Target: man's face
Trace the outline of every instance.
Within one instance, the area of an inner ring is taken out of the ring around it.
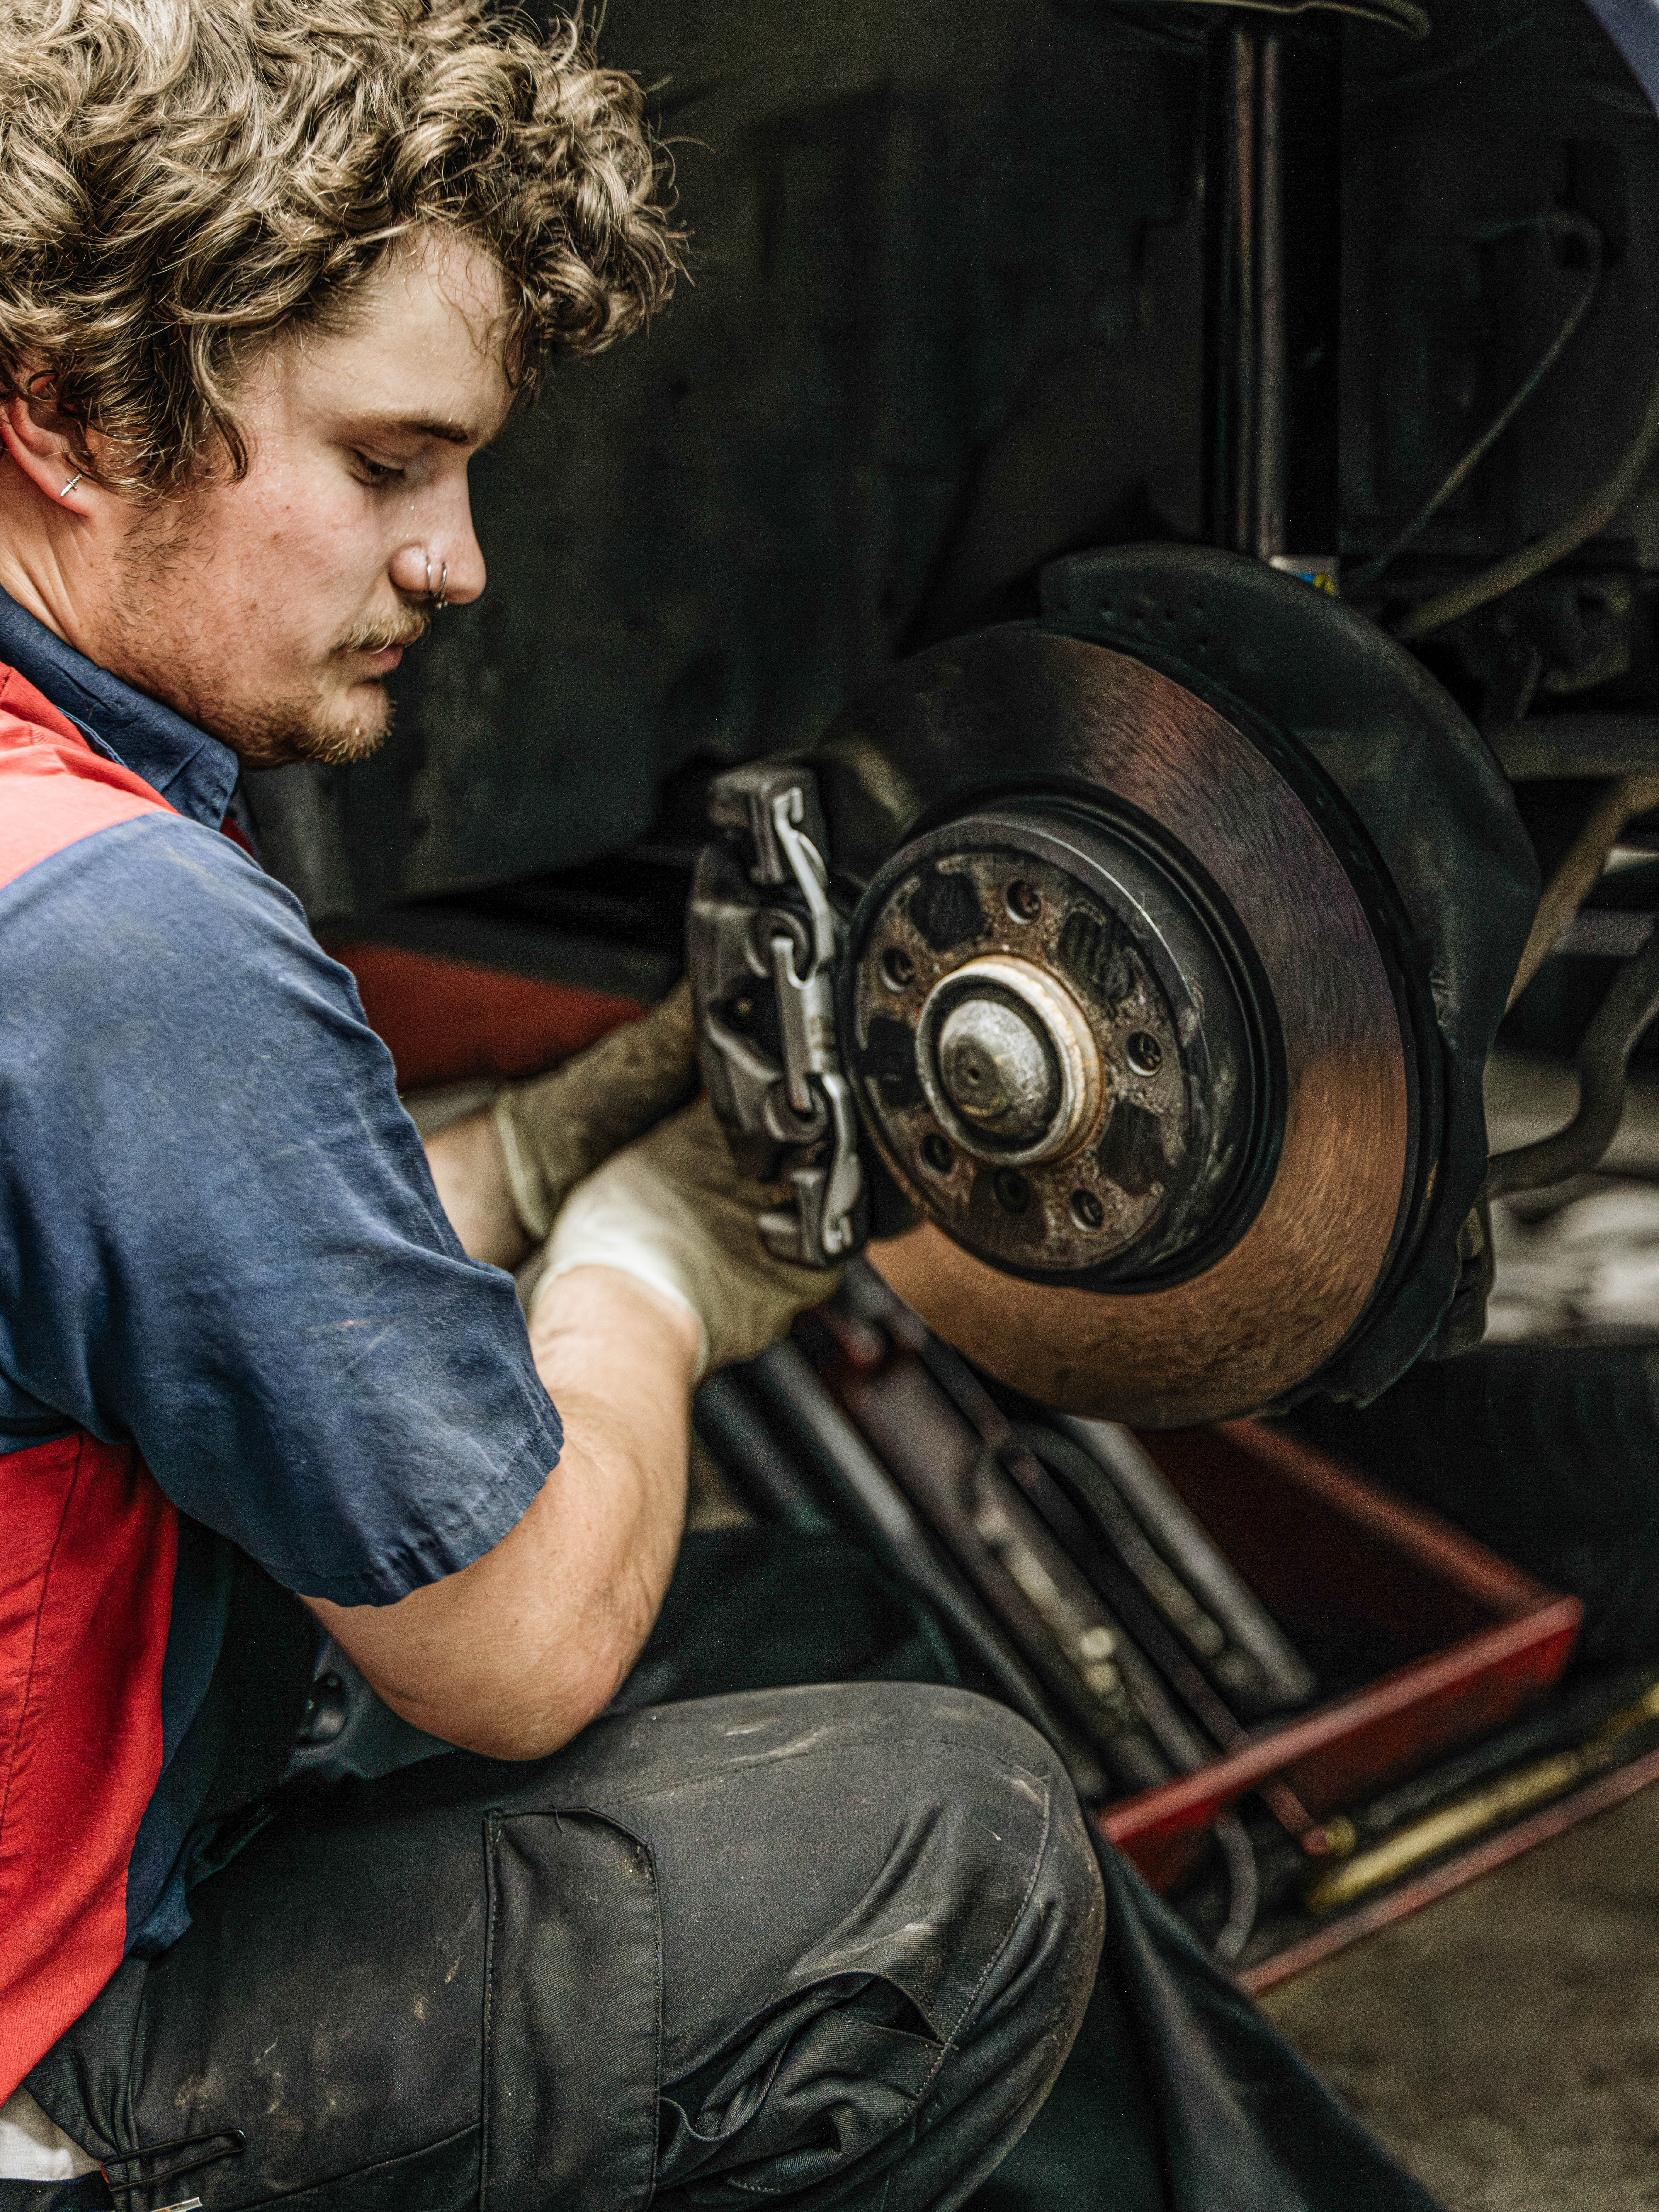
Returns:
[[[283,338],[258,362],[238,398],[251,463],[245,480],[124,521],[95,635],[75,640],[104,665],[221,738],[254,766],[299,760],[342,763],[372,753],[390,725],[384,679],[428,627],[445,564],[448,602],[464,604],[483,591],[486,571],[471,522],[466,467],[473,453],[502,427],[512,401],[498,338],[506,293],[495,264],[469,243],[425,235],[398,252],[368,281],[339,333]]]

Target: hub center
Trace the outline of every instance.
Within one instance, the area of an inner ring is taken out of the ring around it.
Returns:
[[[1103,1098],[1103,1076],[1098,1045],[1082,1008],[1060,980],[1034,962],[1001,953],[973,958],[941,977],[922,1006],[915,1036],[916,1074],[941,1121],[965,1152],[1008,1167],[1062,1156],[1080,1144],[1097,1117]]]
[[[1006,1143],[1028,1142],[1042,1135],[1052,1121],[1060,1102],[1060,1084],[1053,1051],[1030,1013],[995,997],[972,995],[959,1000],[946,1015],[939,1031],[938,1049],[940,1086],[958,1113]]]

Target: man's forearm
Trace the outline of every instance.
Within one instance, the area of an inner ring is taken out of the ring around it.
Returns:
[[[566,1439],[559,1464],[518,1525],[474,1565],[387,1607],[343,1607],[310,1600],[313,1610],[386,1701],[410,1722],[447,1741],[502,1759],[539,1757],[556,1749],[610,1703],[655,1620],[678,1553],[684,1513],[690,1380],[698,1343],[690,1316],[663,1297],[611,1268],[586,1267],[562,1279],[538,1302],[532,1344],[538,1370],[561,1413]]]

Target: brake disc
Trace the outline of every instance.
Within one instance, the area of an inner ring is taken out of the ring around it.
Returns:
[[[776,850],[746,872],[777,886],[770,920],[726,927],[725,965],[710,958],[710,915],[737,883],[732,852],[706,857],[692,945],[711,1093],[729,1122],[798,1146],[796,1250],[832,1258],[860,1235],[856,1183],[896,1190],[915,1227],[871,1247],[875,1264],[939,1334],[992,1371],[1053,1405],[1152,1425],[1198,1422],[1286,1402],[1311,1388],[1369,1397],[1423,1349],[1459,1288],[1461,1232],[1486,1165],[1479,1078],[1537,895],[1529,849],[1503,777],[1474,730],[1410,656],[1352,611],[1253,562],[1189,548],[1133,548],[1063,562],[1044,576],[1043,618],[955,641],[898,666],[796,762],[740,771],[752,819],[793,806],[827,860],[834,943]],[[732,1094],[737,1005],[763,1009],[745,1045],[758,1071],[789,1063],[793,1101],[755,1075],[747,1107]],[[860,1127],[870,1176],[852,1176],[830,1132]],[[802,988],[820,998],[817,1074],[803,1057]],[[793,1048],[778,1023],[793,978]],[[811,944],[824,951],[816,985],[802,978]]]

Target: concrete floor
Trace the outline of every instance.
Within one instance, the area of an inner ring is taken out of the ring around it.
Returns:
[[[1265,1997],[1261,2006],[1389,2148],[1455,2212],[1659,2212],[1659,1787],[1655,1787]]]

